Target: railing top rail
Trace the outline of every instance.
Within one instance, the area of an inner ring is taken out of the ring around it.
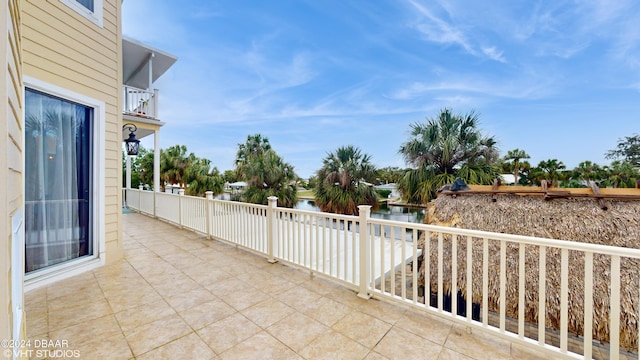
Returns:
[[[292,213],[301,214],[305,214],[313,216],[320,217],[330,218],[344,220],[357,221],[360,219],[358,216],[339,214],[323,212],[315,211],[311,210],[293,209],[291,208],[277,207],[277,210],[282,211],[286,211]]]
[[[228,200],[216,199],[211,200],[215,202],[230,204],[233,204],[237,206],[242,206],[254,208],[262,208],[266,209],[268,206],[266,205],[249,203],[237,201]]]
[[[495,240],[503,240],[511,242],[523,243],[529,245],[544,246],[556,248],[573,250],[632,258],[636,258],[640,259],[640,249],[629,248],[606,245],[586,243],[568,240],[561,240],[510,234],[499,233],[484,231],[449,227],[423,224],[416,224],[390,220],[370,218],[369,223],[422,230],[427,231],[445,233],[454,235],[469,236],[477,238],[485,238]]]
[[[183,195],[183,199],[189,199],[205,201],[206,199],[205,197],[199,196],[187,195]]]
[[[142,89],[128,85],[123,85],[124,90],[125,89],[129,89],[132,90],[136,92],[153,94],[155,92],[152,90],[148,90]]]

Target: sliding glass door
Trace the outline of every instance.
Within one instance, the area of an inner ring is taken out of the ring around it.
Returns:
[[[26,88],[25,98],[25,272],[30,273],[86,256],[90,256],[94,254],[93,235],[93,170],[93,108]]]

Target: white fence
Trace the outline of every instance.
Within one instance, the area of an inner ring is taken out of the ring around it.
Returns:
[[[200,232],[214,238],[263,254],[271,261],[283,261],[338,280],[358,291],[358,296],[365,298],[372,296],[399,302],[436,314],[540,351],[551,356],[567,358],[591,358],[605,351],[611,359],[631,356],[637,358],[640,302],[640,250],[410,223],[371,218],[369,206],[360,206],[360,216],[349,216],[276,207],[276,198],[271,198],[268,206],[243,203],[202,198],[126,189],[128,207]]]

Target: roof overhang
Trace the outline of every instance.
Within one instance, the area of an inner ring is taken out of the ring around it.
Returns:
[[[166,123],[156,120],[146,119],[134,116],[126,115],[126,113],[123,117],[123,123],[130,123],[135,125],[137,129],[135,133],[137,139],[139,140],[152,134],[160,129]],[[122,138],[123,142],[127,137],[128,139],[129,132],[127,129],[122,129]]]
[[[179,59],[174,55],[142,43],[129,37],[123,36],[122,40],[123,54],[123,84],[141,89],[150,89],[153,83],[159,78]],[[149,66],[151,66],[151,77],[149,71]]]

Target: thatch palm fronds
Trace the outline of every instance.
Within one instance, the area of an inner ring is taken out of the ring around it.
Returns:
[[[603,211],[590,199],[567,199],[546,201],[541,198],[514,195],[502,197],[493,203],[490,195],[470,195],[455,198],[443,195],[431,203],[428,212],[426,222],[432,224],[496,232],[634,248],[640,248],[640,220],[637,215],[640,211],[640,202],[609,200],[609,210]],[[636,351],[638,344],[638,311],[640,307],[638,290],[640,261],[623,258],[621,262],[621,327],[620,336],[621,346]],[[593,302],[593,338],[606,343],[610,336],[608,322],[610,312],[609,293],[611,261],[608,256],[595,254],[593,262],[594,271]],[[568,316],[570,333],[582,335],[584,312],[584,256],[581,252],[569,251],[569,311]],[[466,298],[480,304],[482,298],[483,250],[483,239],[472,239],[472,295],[466,294],[466,239],[458,238],[456,255],[458,266],[457,286]],[[548,248],[546,254],[546,308],[545,318],[547,328],[559,329],[560,317],[560,250]],[[538,316],[539,248],[527,245],[525,249],[525,321],[537,324]],[[518,318],[518,299],[519,245],[508,242],[506,252],[507,278],[506,311],[507,317]],[[489,310],[495,312],[499,310],[500,241],[489,241],[488,265],[489,295]],[[444,236],[443,273],[445,292],[450,292],[452,282],[451,275],[451,237]],[[437,237],[430,238],[430,279],[427,280],[432,289],[437,288]],[[423,261],[420,281],[425,282]],[[424,248],[424,237],[419,245]]]
[[[479,124],[479,117],[473,112],[466,114],[454,114],[448,109],[443,109],[437,118],[428,119],[427,123],[415,123],[411,125],[410,139],[401,146],[399,152],[403,157],[406,163],[415,169],[416,173],[404,177],[399,181],[398,186],[405,201],[424,203],[435,196],[436,190],[442,185],[447,184],[442,179],[461,177],[465,182],[473,184],[490,184],[498,173],[495,165],[498,155],[495,138],[484,136],[478,128]],[[437,176],[441,176],[440,180],[424,181]],[[430,194],[426,199],[418,194]],[[460,173],[465,167],[468,171]],[[417,179],[422,182],[416,184]],[[472,176],[467,179],[463,176]]]
[[[365,181],[371,181],[375,176],[375,168],[371,163],[371,157],[363,153],[356,147],[350,145],[338,148],[335,152],[329,153],[323,161],[323,166],[318,172],[318,184],[314,190],[316,203],[323,212],[354,215],[358,215],[358,205],[366,205],[377,206],[377,196],[375,190]]]

